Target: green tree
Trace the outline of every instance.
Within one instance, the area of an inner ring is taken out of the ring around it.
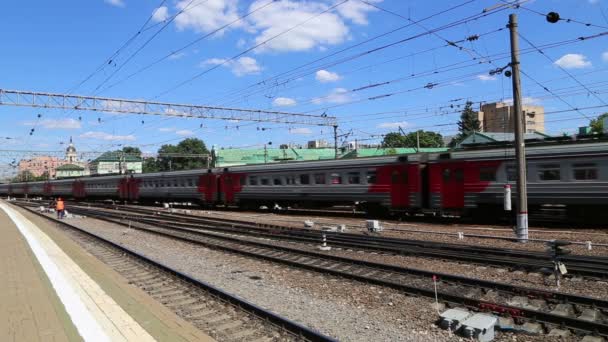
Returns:
[[[13,180],[15,182],[19,182],[34,181],[37,179],[36,178],[31,171],[27,170],[23,170],[25,171],[21,171]]]
[[[382,145],[385,148],[393,148],[404,147],[406,143],[405,136],[404,136],[397,132],[392,132],[385,135],[383,140]]]
[[[142,170],[143,173],[148,173],[157,172],[161,171],[159,163],[156,158],[150,157],[148,157],[143,159]]]
[[[604,127],[603,123],[604,119],[608,117],[608,112],[607,112],[600,115],[596,118],[591,120],[589,124],[591,128],[592,133],[601,134],[603,133]]]
[[[474,111],[472,107],[473,103],[471,101],[467,101],[461,115],[460,121],[458,123],[459,130],[459,134],[452,139],[450,146],[452,147],[474,132],[481,132],[481,123],[478,118],[478,113]]]
[[[177,170],[187,170],[207,167],[207,163],[206,159],[199,156],[188,156],[191,155],[197,155],[210,154],[202,140],[195,138],[189,138],[182,141],[177,145],[162,145],[158,152],[159,156],[157,162],[160,171]]]
[[[416,148],[419,140],[421,148],[432,147],[443,147],[444,144],[442,135],[438,133],[430,131],[419,130],[416,132],[411,132],[406,135],[402,135],[395,132],[389,133],[385,135],[382,145],[387,148]]]
[[[140,149],[137,147],[126,146],[122,148],[122,152],[129,155],[139,157],[141,157],[142,153]]]

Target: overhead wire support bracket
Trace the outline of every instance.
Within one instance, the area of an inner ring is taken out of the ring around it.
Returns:
[[[222,120],[276,123],[283,124],[295,124],[313,126],[325,126],[332,127],[337,125],[337,118],[332,116],[252,109],[184,104],[160,102],[75,95],[0,89],[0,105],[71,110],[94,111],[127,114],[133,114],[156,115],[176,117]]]

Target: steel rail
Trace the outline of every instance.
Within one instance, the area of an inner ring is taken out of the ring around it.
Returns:
[[[73,230],[77,231],[95,239],[164,271],[188,282],[198,287],[223,300],[281,328],[290,333],[307,341],[316,342],[335,342],[338,341],[332,338],[289,319],[278,315],[272,312],[231,294],[221,289],[162,264],[126,247],[120,245],[95,234],[61,220],[57,220],[24,206],[18,206],[34,214]]]

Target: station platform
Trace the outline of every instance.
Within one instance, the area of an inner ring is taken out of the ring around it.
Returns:
[[[5,201],[0,201],[0,281],[0,341],[213,341],[213,339],[176,315],[139,289],[127,283],[124,278],[87,252],[65,235],[43,219],[14,206]]]

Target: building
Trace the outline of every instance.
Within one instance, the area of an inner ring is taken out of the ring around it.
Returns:
[[[40,156],[29,159],[25,160],[20,160],[18,164],[18,170],[20,174],[28,172],[35,177],[40,177],[45,175],[49,178],[56,178],[56,169],[63,165],[67,162],[57,157],[45,156]]]
[[[326,140],[320,139],[322,140],[316,140],[308,141],[307,146],[308,149],[315,149],[324,148],[328,148],[329,146],[328,142]]]
[[[142,173],[142,158],[125,154],[121,152],[117,151],[115,152],[106,152],[101,155],[90,163],[89,165],[90,175],[122,174],[133,173]]]
[[[474,132],[466,137],[457,144],[456,144],[455,148],[459,148],[466,147],[466,145],[477,144],[485,144],[505,142],[510,142],[514,141],[514,133],[507,133],[485,132]],[[531,133],[524,133],[524,140],[543,140],[551,137],[543,133],[537,132],[533,132]]]
[[[59,179],[62,178],[71,178],[84,176],[89,174],[88,173],[84,167],[74,164],[65,164],[56,168],[56,173],[55,178]]]
[[[86,164],[78,161],[77,152],[71,137],[69,145],[66,149],[65,158],[61,159],[57,157],[45,156],[41,156],[26,160],[21,160],[18,165],[19,174],[25,173],[23,172],[28,171],[35,177],[40,177],[44,175],[49,179],[63,177],[66,173],[67,169],[63,169],[58,176],[58,171],[61,167],[69,164],[82,169],[82,175],[87,175]],[[75,170],[71,167],[68,173],[73,174]]]
[[[483,104],[478,112],[478,116],[483,132],[492,132],[513,133],[515,129],[513,116],[514,112],[513,106],[502,102]],[[544,123],[544,107],[540,106],[522,105],[522,111],[525,118],[525,128],[524,132],[528,133],[541,132],[545,132]]]

